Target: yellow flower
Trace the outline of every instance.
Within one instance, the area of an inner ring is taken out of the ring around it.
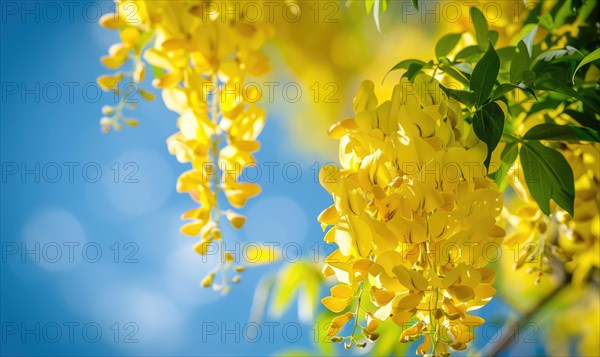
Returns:
[[[377,309],[364,315],[370,328],[363,333],[370,341],[377,338],[376,329],[380,321],[390,320],[401,327],[415,318],[419,321],[399,337],[402,342],[409,342],[426,333],[426,340],[418,349],[419,353],[445,354],[451,349],[464,350],[473,338],[472,327],[480,325],[482,320],[466,313],[485,305],[495,293],[493,271],[486,267],[489,259],[487,255],[496,251],[505,233],[495,222],[502,211],[502,196],[495,185],[487,178],[484,163],[487,153],[486,145],[469,135],[468,126],[462,119],[460,107],[441,92],[433,78],[419,74],[412,83],[404,78],[394,89],[391,99],[380,103],[374,93],[374,83],[363,82],[353,103],[355,117],[336,124],[330,130],[330,136],[340,140],[340,168],[324,167],[319,176],[321,184],[332,196],[334,204],[321,213],[319,220],[324,228],[331,225],[324,240],[339,247],[326,260],[324,270],[326,276],[334,275],[341,284],[359,292],[359,296],[366,293]],[[337,289],[321,301],[329,310],[343,313],[352,303],[355,298],[347,294],[341,296]],[[337,326],[351,315],[347,312],[335,318],[332,324]],[[350,342],[362,347],[351,335]],[[359,297],[357,312],[362,308]]]
[[[536,282],[539,283],[543,276],[552,272],[557,268],[563,269],[572,275],[572,283],[580,285],[587,281],[592,269],[600,267],[600,257],[596,254],[600,246],[600,201],[597,196],[600,179],[600,143],[570,144],[565,143],[558,148],[572,168],[575,182],[575,198],[574,205],[575,218],[552,202],[550,216],[543,214],[525,187],[522,169],[509,172],[510,183],[517,194],[512,204],[507,207],[503,213],[507,228],[510,232],[505,245],[516,253],[514,268],[525,268],[527,272],[537,274]],[[532,116],[522,115],[517,123],[518,134],[523,134],[533,126],[544,122],[546,116],[554,117],[560,122],[564,120],[558,115],[563,112],[563,107],[539,112]]]
[[[128,78],[139,84],[145,79],[148,64],[152,66],[156,76],[151,83],[162,91],[162,98],[167,108],[179,114],[177,125],[179,131],[167,139],[168,150],[182,163],[190,163],[192,167],[180,176],[177,183],[177,190],[189,194],[200,206],[185,213],[183,218],[192,221],[181,228],[182,233],[201,238],[193,249],[204,256],[213,240],[221,240],[220,219],[222,215],[237,229],[245,224],[245,217],[231,210],[221,210],[218,206],[218,196],[224,193],[232,207],[242,208],[250,198],[260,193],[260,185],[237,181],[244,167],[256,163],[252,153],[261,148],[257,138],[264,126],[266,113],[254,103],[262,95],[258,89],[247,91],[231,91],[243,86],[248,77],[262,75],[269,69],[268,59],[260,50],[267,38],[273,36],[273,27],[262,21],[253,21],[243,12],[247,9],[236,2],[225,2],[226,13],[206,13],[209,1],[188,1],[159,2],[138,0],[116,0],[118,9],[116,13],[103,16],[99,21],[102,26],[119,31],[121,42],[110,47],[109,53],[100,60],[108,68],[117,69],[131,60],[133,69],[99,77],[98,82],[103,90],[113,89],[121,98],[121,102],[106,112],[101,122],[103,129],[120,128],[120,120],[135,127],[137,121],[123,117],[122,112],[126,105],[125,98],[135,94],[131,89],[120,90],[116,85]],[[202,286],[212,286],[226,293],[229,289],[225,273],[223,284],[213,284],[215,273],[211,273],[201,282]],[[220,271],[230,268],[234,257],[223,253],[223,259],[218,260],[224,265]],[[256,263],[272,262],[277,258],[276,253],[262,254]],[[152,100],[153,94],[141,89],[137,92],[144,99]],[[224,14],[235,15],[231,21],[223,21]],[[235,276],[233,282],[239,282],[240,278]],[[244,267],[236,267],[239,273]]]

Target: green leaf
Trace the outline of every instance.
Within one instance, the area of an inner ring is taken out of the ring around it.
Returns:
[[[475,94],[476,105],[479,106],[487,100],[492,91],[498,75],[500,66],[499,58],[494,50],[493,46],[490,45],[486,53],[476,65],[473,71],[470,82],[470,90],[474,92]]]
[[[547,147],[536,141],[524,142],[520,151],[520,159],[523,169],[525,181],[533,198],[538,204],[540,208],[546,215],[550,215],[550,200],[552,199],[572,216],[574,215],[574,202],[575,194],[573,173],[571,168],[565,158],[557,151]]]
[[[440,70],[457,80],[466,86],[469,82],[469,78],[461,71],[453,65],[453,63],[446,58],[441,56],[440,61]]]
[[[389,74],[394,71],[402,69],[407,70],[409,69],[410,65],[415,64],[419,65],[423,67],[427,64],[423,61],[414,59],[407,59],[409,60],[404,60],[398,63],[387,72],[384,77],[382,81],[382,83],[383,83]]]
[[[462,60],[466,60],[472,57],[480,54],[481,52],[477,46],[468,46],[461,50],[455,57],[455,61]]]
[[[593,129],[569,125],[560,125],[552,123],[543,123],[545,124],[540,124],[533,127],[524,135],[524,139],[532,140],[545,140],[566,142],[577,143],[582,141],[593,142],[600,142],[600,133]]]
[[[517,86],[517,85],[506,83],[502,84],[501,84],[495,89],[491,99],[492,102],[499,99],[505,95],[506,94],[520,87]]]
[[[464,74],[470,78],[473,72],[473,68],[470,63],[466,63],[462,62],[464,63],[454,63],[453,66],[454,67]]]
[[[593,116],[577,111],[571,109],[567,109],[562,113],[569,116],[583,126],[591,128],[597,131],[600,131],[600,121],[596,120]],[[532,108],[532,112],[533,110],[535,108]]]
[[[533,61],[530,66],[531,69],[535,68],[538,62],[542,61],[549,62],[567,55],[572,55],[576,53],[580,53],[576,48],[569,46],[564,47],[566,48],[560,49],[548,50],[538,55]]]
[[[481,12],[481,11],[474,7],[471,7],[470,10],[471,21],[473,22],[475,28],[476,36],[478,47],[480,51],[486,51],[489,45],[489,34],[488,25],[484,15]]]
[[[419,7],[418,0],[412,0],[412,3],[416,10],[419,10]]]
[[[370,14],[373,8],[374,4],[374,0],[365,0],[365,6],[367,14]]]
[[[494,173],[493,177],[496,183],[500,188],[502,190],[507,186],[507,182],[505,182],[506,176],[509,170],[510,170],[517,158],[519,150],[518,149],[518,142],[509,142],[504,148],[501,154],[501,163],[499,169]]]
[[[424,66],[420,65],[421,64],[412,63],[407,70],[402,76],[407,78],[412,82],[417,74],[420,73]]]
[[[511,62],[510,71],[510,82],[515,84],[519,84],[523,79],[523,72],[529,69],[531,60],[525,42],[521,40],[517,46]]]
[[[458,90],[447,88],[444,89],[447,95],[452,98],[455,99],[464,104],[469,108],[474,106],[475,104],[475,93],[471,91],[462,90]]]
[[[375,22],[377,30],[381,33],[380,22],[380,16],[381,0],[374,0],[373,11],[373,15]]]
[[[443,64],[440,66],[440,70],[446,74],[460,82],[464,85],[468,85],[469,81],[470,80],[461,73],[461,72],[456,70],[452,65],[447,64]]]
[[[507,67],[511,65],[512,58],[516,50],[516,46],[507,46],[509,47],[504,47],[497,49],[496,50],[496,54],[497,53],[500,59],[501,65],[507,66]]]
[[[572,12],[568,1],[564,1],[562,4],[557,2],[554,9],[552,11],[554,18],[553,23],[554,21],[554,29],[558,28],[564,24],[568,21],[571,21],[573,13]]]
[[[579,64],[575,70],[573,74],[572,81],[574,85],[575,82],[575,76],[579,69],[587,64],[600,59],[600,48],[599,48],[587,55]]]
[[[499,38],[499,34],[497,31],[491,30],[490,30],[488,34],[488,40],[493,44],[491,45],[495,46]]]
[[[556,92],[572,97],[591,107],[596,113],[600,113],[600,108],[596,104],[585,97],[572,88],[553,77],[548,75],[540,78],[536,79],[535,84],[535,88],[537,89]]]
[[[439,39],[435,47],[436,58],[445,57],[456,47],[461,38],[462,34],[458,33],[452,33],[446,35]]]
[[[519,89],[524,91],[532,95],[537,101],[537,97],[532,89],[522,84],[518,85],[507,83],[503,83],[505,84],[501,84],[495,89],[490,101],[495,101],[501,98],[508,93],[514,90]]]
[[[533,56],[533,52],[534,40],[537,33],[537,31],[539,27],[538,25],[535,25],[523,38],[522,40],[525,44],[529,54],[530,58]]]
[[[523,73],[523,75],[522,84],[523,84],[529,87],[530,86],[532,86],[536,80],[537,76],[535,72],[529,70],[525,70]]]
[[[524,22],[526,24],[532,24],[536,23],[538,18],[541,14],[542,6],[543,8],[542,3],[538,3],[532,4],[527,2],[527,0],[523,0],[525,6],[526,5],[534,5],[532,6],[527,6],[528,8],[527,15]]]
[[[475,113],[473,120],[473,129],[478,138],[487,144],[488,151],[486,159],[484,163],[488,167],[492,153],[498,144],[501,138],[504,126],[504,113],[498,104],[494,102],[491,102]]]
[[[555,24],[551,14],[549,13],[545,13],[538,18],[538,24],[542,27],[550,31],[554,29]]]
[[[564,103],[564,100],[561,100],[554,97],[544,96],[544,100],[534,103],[531,107],[527,112],[529,113],[533,113],[548,109],[555,109],[559,106]]]

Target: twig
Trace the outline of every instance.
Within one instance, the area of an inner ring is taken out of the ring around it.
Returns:
[[[502,337],[499,342],[496,343],[487,348],[485,348],[480,352],[479,356],[495,356],[510,347],[515,341],[515,336],[519,336],[516,333],[520,333],[522,328],[530,323],[540,311],[566,288],[568,287],[571,279],[569,274],[564,281],[554,290],[540,301],[533,309],[522,315],[517,321],[516,327],[512,328],[506,326],[502,328]]]

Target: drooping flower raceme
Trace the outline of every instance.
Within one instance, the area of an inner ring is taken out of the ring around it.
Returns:
[[[326,166],[320,172],[321,185],[332,195],[334,203],[320,214],[319,219],[324,229],[330,225],[324,240],[339,247],[325,260],[324,275],[335,276],[338,282],[322,302],[329,310],[341,314],[332,321],[328,334],[333,341],[364,346],[356,341],[355,332],[359,326],[367,339],[374,340],[378,337],[377,328],[381,323],[394,323],[401,327],[398,334],[401,342],[423,339],[416,352],[424,354],[446,355],[451,349],[464,350],[473,337],[473,329],[483,323],[482,319],[468,313],[488,303],[494,294],[494,271],[486,265],[494,259],[505,233],[495,222],[503,206],[501,193],[487,177],[484,162],[487,152],[486,145],[478,140],[469,124],[463,120],[460,104],[444,96],[435,79],[419,74],[412,83],[404,78],[395,87],[391,99],[379,104],[372,81],[363,82],[353,104],[354,118],[344,120],[330,127],[330,136],[339,140],[340,167]],[[350,336],[338,336],[341,329],[353,319],[355,324]],[[367,310],[370,303],[373,311]]]
[[[107,67],[117,69],[132,59],[133,70],[99,77],[98,81],[102,88],[126,97],[132,94],[131,89],[124,91],[118,87],[126,78],[132,78],[135,85],[143,80],[146,66],[144,61],[152,67],[155,77],[152,84],[161,89],[164,103],[171,110],[180,114],[177,123],[179,131],[167,139],[169,152],[176,156],[178,161],[191,164],[191,169],[180,176],[177,185],[178,192],[187,192],[199,206],[184,213],[183,218],[192,221],[181,228],[184,234],[201,238],[194,248],[201,256],[213,251],[211,245],[222,242],[220,220],[225,217],[232,226],[239,229],[244,225],[245,217],[233,211],[219,207],[219,194],[224,193],[230,205],[241,209],[250,197],[260,194],[260,186],[254,183],[243,183],[239,179],[245,166],[255,164],[253,153],[261,147],[257,139],[265,123],[265,111],[256,104],[262,95],[258,86],[244,87],[246,78],[260,76],[269,70],[268,59],[260,50],[263,44],[273,33],[272,26],[262,21],[248,20],[245,11],[253,11],[254,7],[240,5],[239,1],[198,1],[117,1],[117,13],[103,16],[99,23],[108,28],[119,30],[122,43],[111,46],[109,54],[101,60]],[[200,284],[227,292],[228,288],[227,270],[239,257],[220,249],[219,266],[205,277]],[[115,115],[111,118],[103,118],[101,124],[106,132],[111,127],[119,129],[126,100],[114,108],[107,108],[106,112]],[[258,252],[245,253],[257,262],[273,258]],[[213,284],[214,276],[220,271],[223,277],[223,283]],[[241,272],[244,267],[236,265],[235,272]],[[149,97],[148,92],[138,91],[142,96]],[[237,282],[240,276],[234,276],[232,281]]]
[[[515,176],[511,183],[517,193],[518,206],[512,210],[506,208],[503,214],[513,231],[507,236],[505,243],[514,253],[515,269],[525,267],[529,273],[537,274],[537,282],[546,274],[552,273],[559,262],[572,277],[572,282],[578,285],[586,283],[590,278],[590,272],[595,268],[600,268],[600,257],[597,253],[600,249],[600,200],[597,195],[600,179],[600,144],[563,144],[558,151],[564,155],[573,170],[575,188],[574,217],[552,202],[550,215],[544,215],[523,185],[523,177]]]

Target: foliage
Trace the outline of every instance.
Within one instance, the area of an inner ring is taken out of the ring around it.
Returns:
[[[591,63],[598,54],[597,42],[586,42],[576,32],[586,32],[585,24],[595,23],[592,17],[595,6],[580,9],[581,13],[574,24],[566,22],[569,18],[559,14],[565,11],[565,3],[556,3],[551,10],[538,18],[539,23],[526,32],[516,45],[494,49],[494,43],[497,38],[489,31],[485,17],[477,8],[471,8],[471,16],[478,44],[456,49],[458,42],[455,34],[443,36],[436,46],[437,59],[427,62],[411,60],[403,60],[391,70],[405,69],[404,77],[413,78],[417,73],[433,69],[433,74],[445,79],[445,84],[440,87],[450,96],[463,104],[468,121],[472,122],[477,136],[487,144],[489,150],[485,165],[489,167],[492,153],[501,141],[508,143],[518,143],[506,147],[519,152],[529,191],[545,214],[550,214],[549,201],[553,199],[573,216],[574,188],[570,166],[553,147],[553,142],[566,141],[598,141],[600,137],[598,133],[597,115],[600,111],[600,101],[596,85],[598,74],[596,66],[588,67],[592,77],[590,82],[579,69]],[[556,105],[557,100],[561,102],[562,114],[573,113],[576,118],[589,118],[578,120],[574,118],[566,125],[559,125],[549,117],[545,125],[538,125],[520,136],[518,125],[531,122],[541,112]],[[548,166],[542,162],[552,156],[556,160]],[[541,41],[535,42],[537,34],[544,31]],[[508,168],[513,162],[503,161],[503,165]],[[505,160],[517,158],[513,155],[505,155]],[[446,57],[450,52],[455,54],[453,59]],[[571,77],[576,86],[570,87]],[[573,28],[575,24],[581,24],[581,28]],[[500,172],[499,178],[506,177]],[[495,166],[490,172],[497,171]]]

